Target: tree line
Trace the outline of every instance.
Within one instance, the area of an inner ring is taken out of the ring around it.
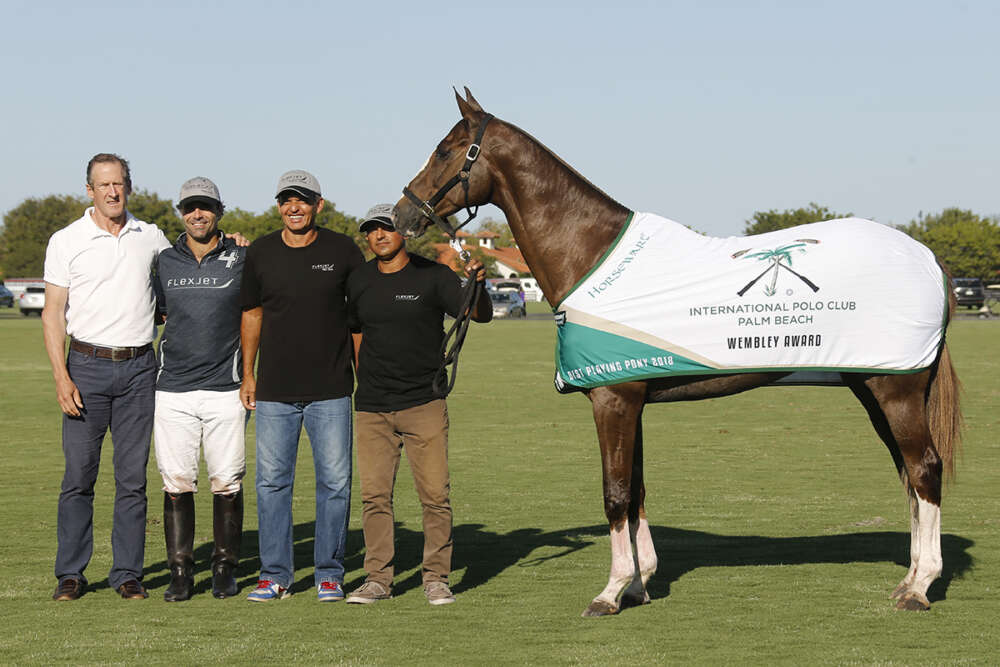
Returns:
[[[1000,282],[1000,220],[997,216],[989,217],[979,215],[969,210],[953,207],[936,214],[919,213],[918,218],[905,225],[895,227],[924,244],[934,252],[940,263],[944,265],[954,277],[969,277],[982,279],[987,284]],[[757,212],[745,223],[744,235],[758,234],[797,225],[839,218],[851,217],[852,213],[838,213],[815,203],[810,203],[807,207],[782,211],[771,210],[764,212]]]
[[[954,276],[977,277],[989,283],[1000,281],[1000,220],[958,208],[948,208],[937,214],[920,214],[917,219],[897,228],[928,246]],[[54,195],[41,198],[28,198],[5,214],[0,232],[0,277],[42,277],[45,250],[51,234],[78,218],[92,202],[83,196]],[[751,235],[818,221],[852,216],[814,203],[802,208],[756,212],[745,222],[744,234]],[[148,191],[138,190],[130,195],[128,208],[137,218],[158,225],[170,240],[176,239],[183,230],[183,223],[172,202]],[[219,224],[227,233],[239,232],[252,241],[283,226],[276,205],[261,213],[255,213],[238,208],[227,209]],[[317,217],[318,225],[346,234],[369,256],[366,242],[358,230],[358,219],[339,211],[329,200]],[[434,244],[447,242],[447,237],[432,225],[422,237],[406,241],[408,251],[432,259],[438,257]],[[509,247],[515,242],[506,223],[486,219],[479,228],[498,233],[497,247]],[[488,273],[494,273],[495,261],[477,248],[472,254],[486,265]]]
[[[71,195],[54,195],[41,198],[28,198],[5,214],[0,232],[0,279],[11,277],[42,277],[44,257],[49,237],[55,232],[80,217],[91,202],[87,197]],[[172,202],[146,190],[137,190],[128,197],[128,210],[139,219],[155,224],[163,230],[168,239],[175,240],[184,230],[183,222]],[[227,233],[240,233],[251,241],[282,227],[281,217],[276,205],[261,213],[255,213],[238,208],[227,209],[218,225]],[[317,217],[317,224],[349,236],[369,256],[367,244],[358,230],[359,220],[336,209],[329,200]],[[433,243],[442,242],[440,233],[436,235],[432,233],[407,242],[409,252],[436,259]]]

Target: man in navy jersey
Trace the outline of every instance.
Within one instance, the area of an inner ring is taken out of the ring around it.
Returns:
[[[422,575],[425,594],[430,605],[448,604],[456,600],[448,587],[453,543],[448,464],[448,412],[444,397],[434,394],[433,383],[440,370],[444,313],[457,317],[461,304],[460,280],[449,267],[406,252],[403,238],[393,226],[393,206],[383,203],[370,209],[360,226],[375,257],[348,278],[348,298],[352,330],[362,333],[355,341],[358,387],[355,395],[359,473],[361,477],[362,519],[366,549],[366,581],[347,598],[348,603],[368,604],[391,597],[394,551],[393,486],[404,446],[423,510],[424,545]],[[484,288],[470,314],[475,322],[490,322],[493,306]],[[486,276],[481,262],[473,260],[465,268],[466,275],[482,283]]]
[[[345,286],[348,275],[365,262],[359,248],[349,237],[314,224],[324,204],[318,180],[307,171],[292,170],[279,177],[276,197],[284,228],[256,240],[249,248],[242,283],[242,319],[243,381],[240,393],[245,408],[256,411],[256,480],[261,568],[257,587],[247,599],[262,603],[287,597],[294,577],[292,521],[292,492],[299,437],[303,424],[308,434],[314,459],[316,485],[314,560],[318,601],[331,602],[343,599],[344,556],[350,503],[352,428],[351,394],[353,389],[350,334],[347,325]],[[254,365],[259,353],[260,360],[255,377]]]
[[[234,572],[237,565],[242,532],[243,512],[242,480],[245,472],[245,428],[248,414],[239,397],[242,368],[240,354],[240,284],[247,250],[222,234],[217,225],[225,210],[215,183],[205,177],[195,177],[182,184],[177,206],[182,215],[185,229],[173,246],[159,253],[156,285],[158,304],[167,321],[160,342],[154,426],[155,456],[163,481],[166,548],[171,581],[163,597],[169,602],[187,600],[192,595],[195,516],[194,497],[197,487],[199,449],[202,445],[213,498],[212,594],[217,598],[233,597],[238,592]]]

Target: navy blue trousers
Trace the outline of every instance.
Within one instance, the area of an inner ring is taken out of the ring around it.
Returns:
[[[115,492],[112,538],[113,563],[108,578],[113,590],[129,579],[142,580],[147,507],[146,475],[154,413],[155,379],[155,356],[151,350],[131,360],[115,361],[96,358],[70,349],[67,364],[69,374],[80,392],[84,406],[81,417],[63,416],[62,442],[65,460],[65,469],[58,505],[57,532],[59,538],[54,573],[59,580],[70,577],[86,582],[84,572],[93,554],[93,502],[103,440],[109,428],[112,437]]]

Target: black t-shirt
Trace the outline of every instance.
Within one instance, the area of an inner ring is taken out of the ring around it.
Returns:
[[[442,361],[441,346],[444,336],[443,313],[455,316],[460,306],[461,290],[459,277],[446,266],[413,254],[407,265],[396,273],[380,273],[374,259],[352,273],[348,281],[348,298],[352,329],[363,334],[358,366],[358,386],[355,396],[356,409],[369,412],[384,412],[402,410],[424,404],[437,398],[432,391],[433,381]]]
[[[241,301],[244,310],[262,307],[262,327],[259,347],[256,398],[260,400],[287,402],[326,400],[349,396],[353,388],[351,365],[352,348],[347,323],[345,284],[349,274],[364,263],[363,255],[353,241],[345,235],[323,228],[317,228],[318,237],[308,246],[297,248],[287,246],[282,239],[280,230],[258,239],[248,249],[242,280]]]

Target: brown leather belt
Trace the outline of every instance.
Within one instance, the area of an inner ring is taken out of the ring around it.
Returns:
[[[108,359],[114,361],[122,361],[132,359],[141,355],[148,351],[152,348],[152,344],[148,343],[142,346],[136,347],[104,347],[91,345],[71,338],[70,348],[75,351],[102,359]]]

